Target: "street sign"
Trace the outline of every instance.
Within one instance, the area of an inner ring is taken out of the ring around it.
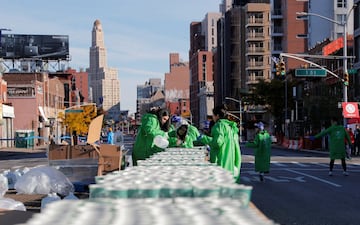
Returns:
[[[65,110],[65,113],[79,113],[83,112],[83,109],[69,109]]]
[[[321,69],[296,69],[295,72],[295,76],[298,77],[326,77],[327,72],[325,70]]]
[[[356,74],[357,72],[357,70],[355,69],[348,69],[348,73],[351,74]]]

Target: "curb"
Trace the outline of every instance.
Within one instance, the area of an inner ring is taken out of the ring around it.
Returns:
[[[286,147],[282,146],[284,145],[278,144],[274,144],[271,146],[276,147],[283,149],[286,149],[292,151],[297,151],[306,152],[313,153],[322,154],[329,155],[329,151],[327,150],[323,151],[325,150],[314,150],[299,148],[301,149],[294,149]]]

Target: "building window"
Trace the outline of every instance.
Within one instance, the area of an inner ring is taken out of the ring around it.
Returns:
[[[299,38],[308,38],[308,34],[297,34],[296,37]]]
[[[336,17],[337,21],[342,24],[344,22],[347,20],[346,15],[347,14],[337,14]]]
[[[360,37],[356,37],[355,40],[355,47],[356,51],[355,49],[355,54],[357,61],[358,62],[359,62],[360,52],[360,46],[359,48],[360,44]]]
[[[335,38],[337,39],[341,37],[343,37],[343,33],[342,32],[340,33],[336,33],[336,37]]]
[[[359,12],[360,8],[359,6],[356,6],[355,10],[354,11],[354,29],[358,29],[360,26],[359,19],[360,19],[359,15],[360,11]]]
[[[340,8],[347,8],[347,0],[337,0],[337,7]]]

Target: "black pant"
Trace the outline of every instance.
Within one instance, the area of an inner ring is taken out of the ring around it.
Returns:
[[[359,155],[360,151],[360,140],[356,140],[358,141],[355,141],[354,151],[354,155]]]
[[[346,166],[346,162],[344,157],[343,159],[342,157],[341,162],[343,170],[344,171],[348,170],[347,169]],[[332,171],[334,166],[335,159],[331,159],[330,162],[330,171]]]

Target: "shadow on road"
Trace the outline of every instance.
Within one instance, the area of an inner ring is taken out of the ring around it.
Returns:
[[[0,160],[14,160],[18,159],[35,158],[47,158],[46,153],[47,152],[35,152],[37,153],[29,152],[22,152],[4,151],[0,151]]]

